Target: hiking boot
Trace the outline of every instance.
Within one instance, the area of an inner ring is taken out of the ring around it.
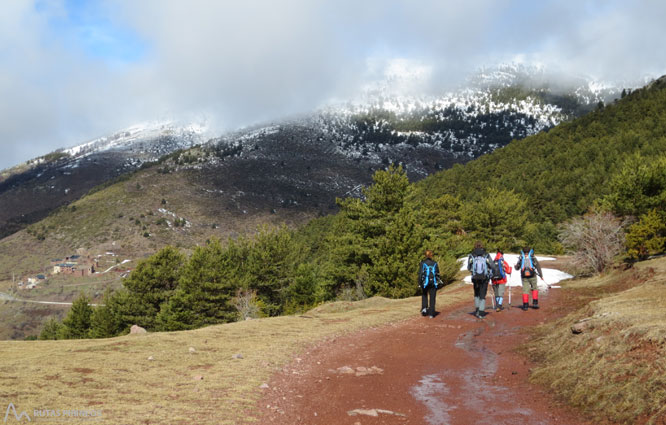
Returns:
[[[538,300],[533,300],[533,308],[535,309],[539,309]]]
[[[424,307],[421,311],[421,315],[424,316],[428,315],[427,314],[427,309],[425,308]]]
[[[529,305],[528,303],[523,303],[522,310],[524,311],[528,311]]]
[[[429,315],[429,318],[432,319],[435,317],[433,315]]]
[[[499,312],[503,311],[504,309],[503,305],[498,305],[496,311]]]

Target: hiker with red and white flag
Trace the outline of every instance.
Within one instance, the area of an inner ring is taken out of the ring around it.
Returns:
[[[512,268],[504,259],[502,250],[498,250],[495,256],[494,261],[496,266],[493,270],[492,282],[492,286],[495,298],[496,311],[500,312],[504,310],[503,303],[505,288],[507,281],[507,275],[512,275]]]
[[[522,310],[527,311],[529,307],[529,299],[530,291],[531,289],[532,301],[532,306],[535,310],[539,308],[538,297],[537,276],[543,279],[543,274],[539,262],[534,254],[534,250],[529,247],[524,247],[521,252],[517,263],[514,268],[520,270],[523,290],[523,301]]]

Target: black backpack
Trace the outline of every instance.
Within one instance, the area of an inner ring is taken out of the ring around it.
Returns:
[[[494,267],[493,272],[492,279],[495,280],[501,280],[505,278],[506,274],[504,270],[504,260],[505,259],[501,258],[499,259],[494,261],[495,265],[495,269]]]

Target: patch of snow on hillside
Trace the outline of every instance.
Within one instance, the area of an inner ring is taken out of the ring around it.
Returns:
[[[148,142],[153,141],[162,136],[172,136],[181,141],[179,148],[188,148],[196,144],[203,143],[207,130],[205,126],[198,124],[192,123],[182,127],[178,126],[171,122],[149,122],[132,126],[108,136],[98,138],[83,144],[62,150],[65,153],[77,158],[84,157],[96,153],[112,150],[125,150],[130,149],[142,142]]]
[[[563,280],[572,278],[574,276],[556,269],[544,268],[542,263],[543,279],[538,278],[538,287],[542,290],[547,288]],[[512,272],[508,277],[507,286],[514,287],[522,287],[522,281],[520,275],[520,271],[513,270],[513,266],[518,262],[519,256],[518,254],[504,254],[505,261],[512,267]],[[467,271],[467,263],[468,257],[458,259],[461,264],[460,271]],[[537,260],[541,263],[554,260],[556,258],[537,256]],[[471,275],[464,278],[465,283],[471,284]],[[495,258],[496,253],[491,253],[491,258]]]

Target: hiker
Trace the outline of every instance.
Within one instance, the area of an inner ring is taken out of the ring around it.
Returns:
[[[476,241],[474,248],[468,258],[468,269],[471,273],[474,290],[475,318],[483,319],[485,315],[485,299],[487,292],[489,280],[493,273],[495,265],[490,256],[486,251],[480,241]]]
[[[517,263],[514,268],[521,271],[521,276],[523,291],[523,301],[522,310],[527,311],[529,307],[529,295],[531,290],[533,309],[539,309],[538,298],[537,275],[543,279],[543,274],[540,265],[535,257],[534,250],[527,246],[522,249]]]
[[[504,259],[502,250],[498,250],[494,260],[495,265],[495,269],[493,270],[492,285],[493,290],[496,302],[496,311],[500,312],[504,310],[503,303],[504,292],[507,281],[507,274],[512,274],[512,268]]]
[[[422,291],[422,306],[421,313],[423,317],[427,315],[431,318],[433,318],[435,314],[436,292],[440,283],[439,268],[437,263],[432,258],[434,254],[433,251],[429,249],[425,251],[425,259],[420,262],[418,280],[419,278],[419,286]]]

